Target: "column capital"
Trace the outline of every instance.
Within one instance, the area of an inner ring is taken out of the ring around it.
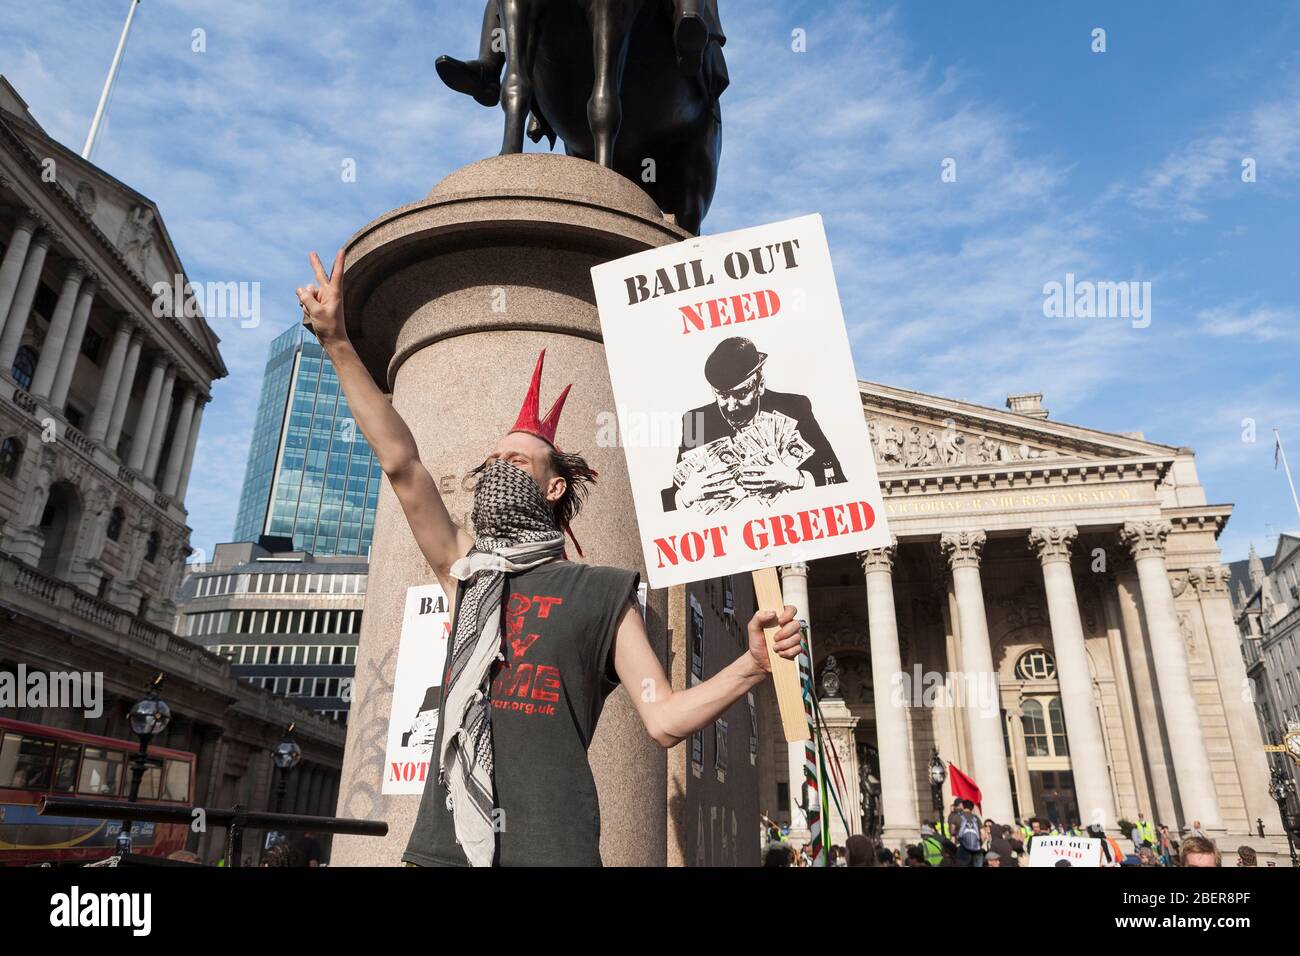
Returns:
[[[84,259],[76,258],[69,261],[65,275],[65,282],[76,280],[80,281],[85,279],[89,272],[89,265]]]
[[[1128,547],[1135,560],[1147,557],[1164,557],[1166,540],[1172,529],[1169,522],[1162,520],[1150,520],[1139,522],[1129,522],[1124,525],[1119,534],[1120,538]]]
[[[1041,563],[1062,562],[1069,564],[1072,548],[1078,536],[1077,526],[1069,525],[1040,527],[1031,528],[1028,535],[1028,543],[1031,550],[1035,551]]]
[[[956,532],[946,532],[941,535],[940,546],[951,568],[972,567],[978,568],[987,538],[986,532],[982,530],[965,530]]]
[[[876,572],[892,573],[897,550],[897,538],[891,535],[889,546],[856,552],[856,555],[863,568],[864,574]]]
[[[20,230],[35,233],[42,227],[42,221],[39,213],[35,208],[28,207],[21,211],[15,223],[15,232]]]
[[[1226,597],[1229,593],[1231,574],[1230,569],[1224,565],[1212,565],[1187,570],[1187,579],[1198,594],[1204,597]]]
[[[779,569],[782,576],[789,574],[801,574],[806,576],[808,572],[808,566],[806,562],[796,561],[781,565],[780,564]],[[199,401],[204,405],[209,401],[211,396],[201,392]],[[199,387],[196,385],[196,392]]]
[[[38,248],[47,249],[53,242],[56,237],[46,221],[42,219],[38,220],[39,229],[34,233],[31,243],[31,248]]]

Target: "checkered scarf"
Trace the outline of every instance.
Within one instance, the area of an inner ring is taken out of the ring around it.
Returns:
[[[563,537],[554,522],[552,511],[534,480],[525,471],[498,459],[483,471],[476,487],[472,518],[477,539],[471,551],[452,565],[450,575],[465,583],[458,611],[442,711],[444,727],[439,756],[439,781],[447,787],[447,806],[453,816],[456,838],[471,866],[492,866],[495,849],[493,755],[489,694],[492,665],[502,659],[502,606],[506,573],[520,573],[563,556]]]

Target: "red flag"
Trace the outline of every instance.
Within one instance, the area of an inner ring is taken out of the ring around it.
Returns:
[[[971,800],[982,814],[981,800],[982,793],[974,780],[965,774],[950,762],[949,765],[951,790],[955,798],[963,800]]]

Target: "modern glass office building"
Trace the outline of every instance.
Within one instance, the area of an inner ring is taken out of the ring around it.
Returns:
[[[352,419],[332,366],[322,349],[301,325],[295,325],[271,343],[235,528],[235,540],[256,542],[263,534],[293,538],[294,549],[320,555],[367,555],[371,543],[381,470],[369,446]]]

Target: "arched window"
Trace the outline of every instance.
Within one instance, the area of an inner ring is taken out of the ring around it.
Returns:
[[[1031,757],[1048,756],[1050,752],[1048,741],[1047,727],[1044,718],[1042,705],[1036,699],[1027,699],[1024,704],[1022,710],[1022,717],[1027,756]]]
[[[1056,667],[1054,659],[1050,652],[1042,648],[1036,648],[1024,652],[1016,662],[1015,671],[1017,678],[1028,681],[1041,680],[1053,680],[1056,676]]]
[[[160,544],[160,535],[156,532],[152,532],[149,537],[147,549],[145,555],[145,560],[151,564],[156,561]]]
[[[112,510],[106,532],[108,539],[116,542],[120,541],[120,537],[125,519],[125,514],[122,508],[115,506]]]
[[[30,389],[39,356],[37,352],[30,346],[22,346],[16,353],[11,373],[18,385],[25,391]]]
[[[42,574],[65,580],[72,569],[77,531],[81,524],[82,508],[79,494],[75,486],[66,481],[59,481],[51,485],[44,510],[40,520],[43,542],[36,569]]]
[[[11,479],[15,477],[22,457],[23,445],[19,438],[11,436],[4,439],[3,443],[0,443],[0,477]]]
[[[1069,752],[1066,733],[1066,727],[1061,698],[1052,698],[1048,705],[1048,714],[1052,729],[1053,741],[1053,748],[1056,756],[1060,757],[1067,756]]]

